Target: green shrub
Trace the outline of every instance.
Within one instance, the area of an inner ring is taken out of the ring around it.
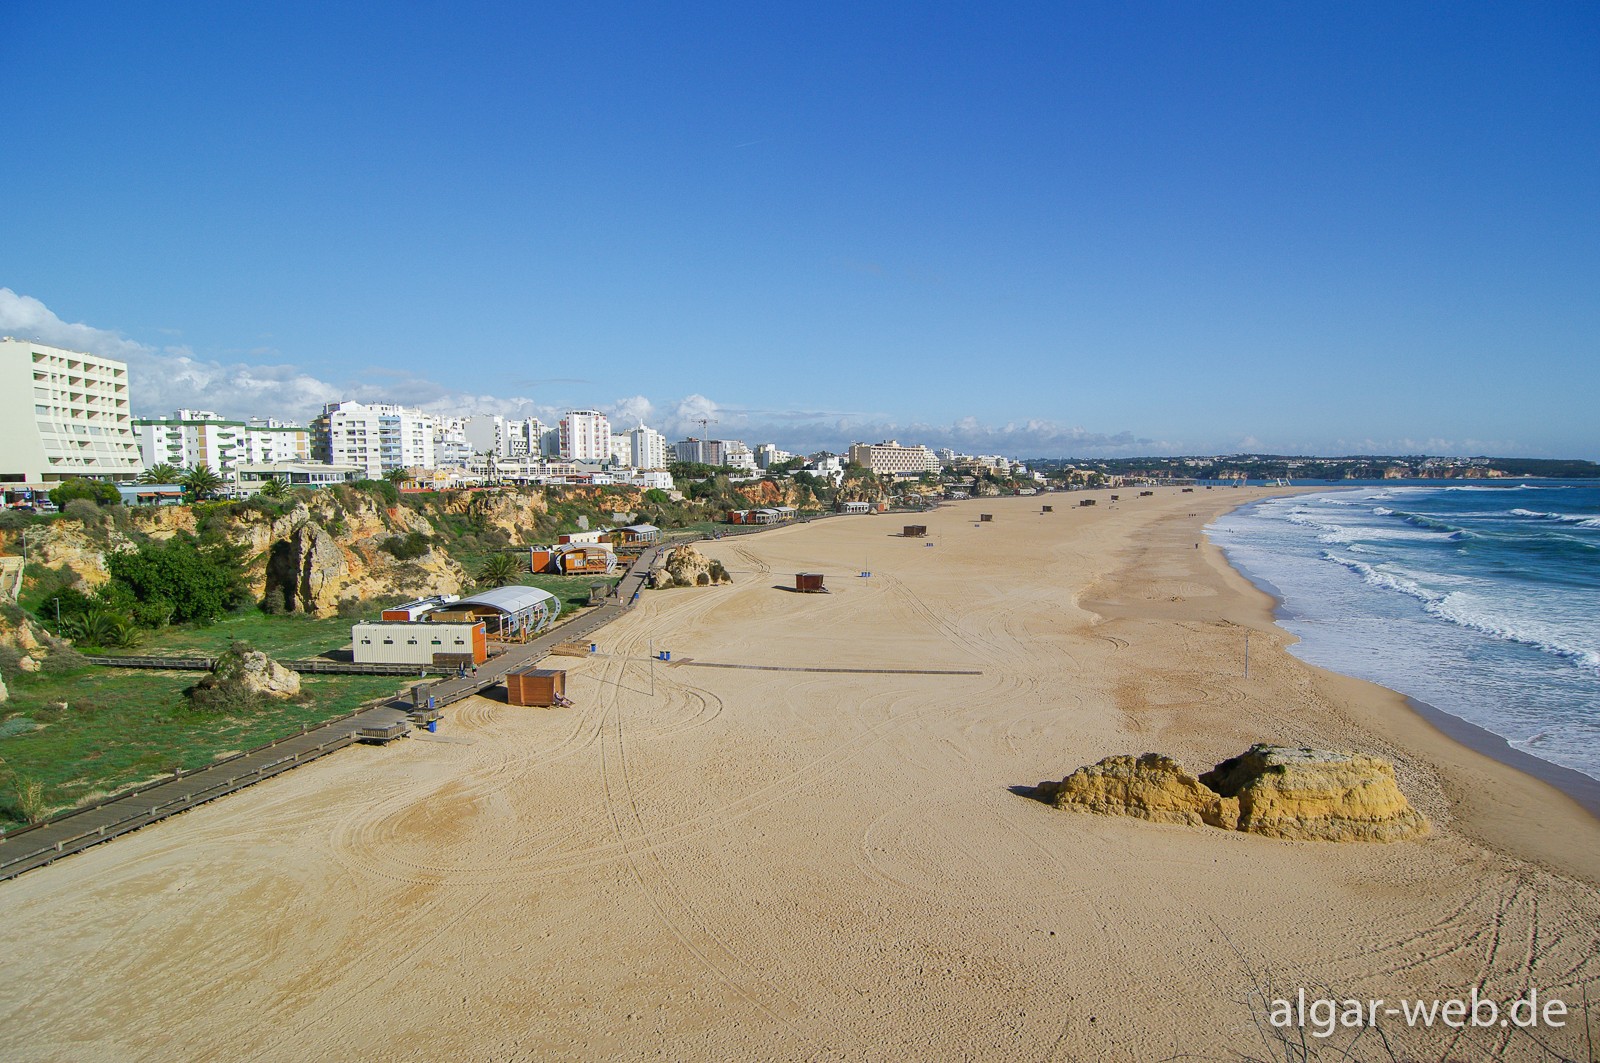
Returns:
[[[49,492],[50,500],[63,511],[72,500],[84,499],[106,505],[121,505],[121,494],[113,483],[82,478],[70,478]]]
[[[414,530],[403,536],[393,536],[381,543],[381,548],[400,560],[412,560],[423,556],[428,553],[432,545],[432,538],[420,532]]]

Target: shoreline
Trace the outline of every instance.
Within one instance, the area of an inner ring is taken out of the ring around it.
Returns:
[[[1414,696],[1379,683],[1312,663],[1296,656],[1302,663],[1354,681],[1372,683],[1402,699],[1411,711],[1447,739],[1557,790],[1583,809],[1594,820],[1600,824],[1600,781],[1578,770],[1560,765],[1514,747],[1503,736]],[[1270,580],[1233,561],[1203,525],[1201,531],[1221,555],[1225,563],[1272,602],[1271,613],[1274,626],[1291,638],[1290,646],[1302,640],[1280,622],[1290,610],[1282,593]],[[1258,498],[1244,501],[1210,518],[1208,523],[1266,499]],[[1336,487],[1330,489],[1316,488],[1300,493],[1321,494],[1341,490]],[[1352,487],[1343,490],[1355,491],[1363,488]]]
[[[496,690],[451,705],[439,729],[387,747],[356,747],[4,884],[14,947],[0,956],[0,1010],[23,1060],[246,1057],[272,1063],[328,1054],[366,1058],[855,1060],[1260,1058],[1264,1001],[1313,987],[1354,999],[1446,999],[1474,988],[1495,999],[1600,996],[1600,828],[1557,790],[1447,738],[1391,691],[1300,662],[1262,593],[1197,528],[1238,497],[1172,492],[1041,512],[1058,498],[984,499],[927,513],[927,537],[903,537],[898,518],[845,518],[695,544],[734,575],[732,584],[649,591],[587,657],[555,658],[572,704],[551,710],[511,707]],[[1406,798],[1434,824],[1429,835],[1392,843],[1290,841],[1204,826],[1050,808],[1016,791],[1110,756],[1156,750],[1201,769],[1258,742],[1364,750],[1391,760]],[[1382,1032],[1401,1057],[1537,1059],[1585,1052],[1581,1028],[1524,1033],[1413,1028],[1395,1019]],[[798,572],[825,573],[829,594],[791,593]]]

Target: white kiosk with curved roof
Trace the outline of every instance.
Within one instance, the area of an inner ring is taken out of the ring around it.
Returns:
[[[561,612],[560,600],[553,594],[535,587],[509,585],[482,591],[455,601],[448,608],[451,613],[467,612],[484,621],[487,636],[504,641],[522,641],[549,626]]]

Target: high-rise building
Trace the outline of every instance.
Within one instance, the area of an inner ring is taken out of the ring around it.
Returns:
[[[626,455],[625,464],[636,469],[665,469],[668,461],[665,437],[659,432],[642,424],[617,437],[622,440]]]
[[[434,417],[420,411],[393,405],[344,401],[325,405],[323,413],[311,422],[312,448],[317,460],[338,465],[354,465],[362,468],[367,478],[376,479],[395,469],[420,468],[433,469],[436,465],[434,443]]]
[[[131,420],[128,369],[124,362],[19,339],[0,337],[0,488],[11,490],[24,485],[50,487],[70,477],[122,480],[136,478],[143,468]]]
[[[561,419],[559,425],[559,451],[562,458],[573,461],[596,462],[605,462],[611,459],[611,431],[608,417],[596,410],[569,410]]]
[[[310,460],[309,430],[304,425],[291,421],[283,421],[273,418],[251,418],[246,425],[246,452],[244,461],[250,464],[289,463],[304,463]]]
[[[937,457],[926,445],[903,446],[891,440],[875,444],[852,444],[848,458],[852,463],[862,465],[876,474],[938,472],[940,465]]]

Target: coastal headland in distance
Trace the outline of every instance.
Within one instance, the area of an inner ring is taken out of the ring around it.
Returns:
[[[1297,992],[1344,998],[1516,997],[1532,987],[1573,1007],[1566,1027],[1533,1031],[1382,1025],[1400,1057],[1536,1059],[1587,1052],[1579,992],[1600,973],[1600,823],[1560,790],[1448,738],[1391,691],[1310,666],[1289,655],[1269,597],[1229,566],[1201,529],[1226,508],[1286,489],[1161,490],[1111,503],[1104,493],[994,499],[954,503],[919,516],[928,538],[901,538],[899,516],[845,517],[700,545],[734,574],[732,586],[658,591],[600,635],[600,654],[564,661],[573,708],[544,711],[477,697],[452,709],[439,733],[383,748],[355,748],[5,884],[8,946],[0,956],[0,1008],[9,1059],[599,1058],[794,1059],[1133,1059],[1270,1057],[1265,1001]],[[1433,825],[1428,837],[1390,844],[1300,842],[1054,810],[1019,791],[1114,754],[1161,751],[1200,771],[1258,741],[1359,750],[1392,759],[1403,791]],[[830,594],[791,593],[798,571],[824,573]]]

